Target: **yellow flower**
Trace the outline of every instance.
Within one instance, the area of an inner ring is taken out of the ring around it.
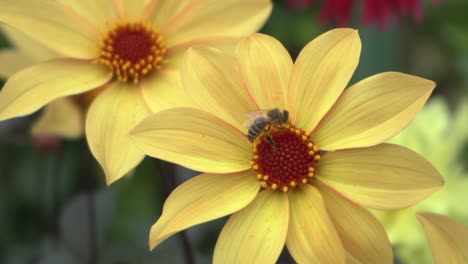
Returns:
[[[0,2],[0,21],[25,33],[59,54],[58,58],[31,66],[11,76],[0,94],[0,120],[30,114],[57,98],[87,92],[102,87],[106,87],[92,103],[87,114],[85,129],[88,143],[93,154],[105,171],[108,185],[118,179],[139,164],[144,157],[144,153],[131,142],[128,136],[129,131],[152,112],[176,106],[191,105],[180,84],[179,68],[183,52],[191,46],[202,44],[214,45],[227,50],[233,48],[239,37],[256,31],[264,22],[271,12],[271,0],[159,0],[56,0],[5,0]]]
[[[414,152],[396,145],[382,143],[404,128],[425,103],[435,85],[432,81],[396,72],[383,73],[366,79],[344,90],[358,64],[361,46],[357,31],[349,29],[336,29],[321,35],[304,48],[294,64],[286,49],[277,40],[265,35],[257,34],[244,38],[236,48],[235,59],[214,48],[204,47],[192,48],[186,53],[182,73],[182,81],[187,92],[199,105],[201,109],[181,108],[163,111],[144,120],[131,133],[136,143],[146,153],[205,173],[182,184],[169,197],[164,206],[162,215],[151,229],[150,248],[155,247],[176,232],[207,221],[231,214],[218,239],[214,254],[214,263],[275,263],[285,243],[297,263],[344,263],[346,259],[368,263],[392,263],[392,249],[381,224],[365,207],[391,210],[410,206],[422,200],[443,185],[443,179],[430,163]],[[283,116],[289,111],[290,122],[274,122],[255,138],[244,126],[246,112],[276,108],[281,109],[279,116]]]
[[[71,97],[63,97],[55,100],[48,104],[39,118],[33,123],[31,131],[33,135],[53,135],[65,138],[72,139],[82,137],[84,130],[84,123],[82,110],[78,103]],[[0,50],[0,79],[6,79],[15,73],[32,65],[49,60],[55,57],[54,54],[42,45],[30,39],[23,34],[17,31],[7,27],[2,27],[2,31],[15,48],[9,49],[4,49]]]
[[[437,264],[444,264],[448,263],[455,264],[461,264],[468,263],[468,227],[459,222],[449,218],[449,217],[432,213],[421,213],[417,215],[424,228],[429,244],[434,261]]]
[[[468,188],[468,174],[458,160],[468,139],[467,131],[468,127],[466,120],[468,116],[468,101],[464,102],[454,116],[450,112],[447,103],[441,98],[433,98],[421,112],[407,129],[393,138],[390,142],[410,148],[428,159],[445,177],[445,185],[443,189],[428,199],[412,207],[401,210],[385,212],[375,211],[374,213],[384,225],[391,241],[395,246],[397,256],[407,263],[430,263],[430,253],[425,243],[424,235],[415,216],[417,212],[429,211],[458,218],[468,224],[468,213],[466,206],[468,199],[465,193]]]

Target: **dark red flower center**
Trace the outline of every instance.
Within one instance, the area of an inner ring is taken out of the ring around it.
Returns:
[[[310,178],[314,177],[315,167],[321,157],[319,148],[310,140],[309,133],[288,124],[285,129],[273,128],[269,131],[265,132],[256,139],[253,144],[253,152],[254,156],[251,162],[252,168],[258,172],[257,177],[264,188],[268,188],[281,190],[285,192],[292,188],[294,188],[301,184],[307,184]]]
[[[101,48],[99,62],[110,68],[118,80],[123,82],[132,81],[137,84],[141,78],[151,72],[160,69],[167,51],[165,47],[161,36],[158,31],[153,30],[150,26],[139,23],[118,23],[105,35],[101,41]]]

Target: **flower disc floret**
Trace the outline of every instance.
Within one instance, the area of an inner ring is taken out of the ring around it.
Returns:
[[[132,81],[137,84],[141,78],[152,71],[160,69],[167,51],[162,38],[158,31],[153,29],[148,25],[140,23],[136,23],[118,22],[103,38],[100,44],[101,48],[99,62],[109,67],[114,75],[118,80],[123,82]]]
[[[315,168],[321,157],[319,148],[311,141],[309,133],[292,125],[288,125],[284,128],[273,128],[267,132],[263,132],[254,142],[252,147],[254,156],[251,162],[252,168],[257,171],[257,178],[261,183],[262,187],[285,192],[302,184],[307,184],[310,178],[314,177],[315,173]]]

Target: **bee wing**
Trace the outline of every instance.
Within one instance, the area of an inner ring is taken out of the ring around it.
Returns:
[[[262,117],[266,117],[267,115],[268,110],[254,110],[246,112],[245,113],[248,118],[244,123],[243,126],[247,128],[249,128],[257,118]]]

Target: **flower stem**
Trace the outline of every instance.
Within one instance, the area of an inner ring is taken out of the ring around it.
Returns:
[[[169,196],[172,191],[178,186],[178,175],[176,171],[176,165],[171,163],[156,159],[154,159],[156,169],[159,170],[161,176],[165,191],[165,200]],[[188,236],[185,230],[179,231],[179,236],[181,240],[184,257],[186,264],[195,264],[195,260],[193,254],[193,250]]]

